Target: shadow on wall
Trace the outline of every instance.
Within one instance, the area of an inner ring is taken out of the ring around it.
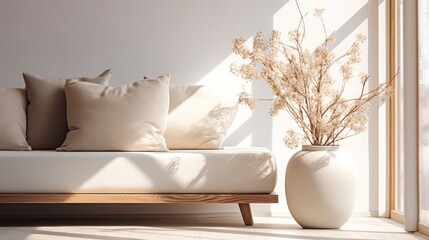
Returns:
[[[249,38],[259,31],[269,33],[273,28],[273,15],[290,0],[263,1],[259,0],[238,0],[234,1],[224,0],[184,0],[180,1],[158,0],[133,0],[117,1],[113,0],[73,1],[41,0],[36,2],[29,0],[21,1],[0,1],[0,30],[2,37],[0,44],[0,87],[12,87],[23,86],[22,72],[28,72],[43,76],[80,76],[91,75],[107,67],[113,69],[112,84],[117,85],[141,79],[143,75],[154,76],[168,72],[172,74],[172,84],[192,84],[198,82],[232,53],[232,40],[240,35]],[[249,128],[238,130],[247,134],[236,138],[228,138],[224,144],[235,145],[252,133],[252,145],[271,147],[271,121],[266,107],[256,109]],[[235,77],[226,69],[219,82]],[[257,94],[270,92],[257,86],[252,89]]]
[[[20,1],[0,1],[0,30],[2,37],[0,44],[0,87],[23,87],[22,72],[28,72],[43,76],[79,76],[92,75],[107,67],[113,69],[113,84],[118,85],[141,79],[145,75],[154,76],[168,72],[172,74],[172,84],[193,84],[199,81],[216,66],[231,54],[233,39],[239,36],[249,38],[259,31],[267,33],[273,29],[273,15],[290,0],[273,0],[269,1],[253,0],[183,0],[179,1],[159,0],[95,0],[91,1],[81,0],[72,1],[62,0]],[[252,133],[252,145],[271,148],[272,119],[267,115],[268,107],[261,107],[254,112],[252,117],[226,140],[225,145],[235,145]],[[266,94],[267,90],[254,84],[253,90],[255,94],[261,93]],[[225,72],[224,78],[231,78],[230,72]],[[264,206],[262,211],[269,211],[269,206]],[[111,205],[106,210],[115,208]],[[206,210],[204,205],[200,210]]]
[[[336,48],[342,41],[352,34],[353,31],[361,25],[364,21],[368,19],[368,12],[370,12],[370,5],[371,4],[367,3],[365,5],[361,7],[358,11],[345,22],[339,29],[335,30],[334,36],[335,36],[336,41],[328,46],[330,50],[332,50]],[[383,1],[385,0],[379,0],[379,5]]]

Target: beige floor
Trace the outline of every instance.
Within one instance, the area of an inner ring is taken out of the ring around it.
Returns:
[[[401,225],[387,219],[364,217],[354,217],[339,230],[313,230],[301,229],[291,218],[281,217],[255,217],[255,224],[252,228],[243,226],[240,217],[163,217],[145,218],[126,220],[122,219],[86,220],[73,219],[63,220],[58,219],[54,220],[22,221],[12,222],[8,220],[1,220],[0,235],[0,240],[63,240],[68,239],[117,240],[158,239],[208,239],[212,240],[219,239],[309,239],[314,240],[319,239],[323,240],[332,239],[337,240],[350,239],[429,239],[422,235],[406,233]]]

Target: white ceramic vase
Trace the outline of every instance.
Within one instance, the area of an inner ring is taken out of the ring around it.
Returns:
[[[294,219],[304,228],[339,228],[348,220],[353,212],[354,206],[356,186],[356,166],[354,160],[350,154],[338,146],[322,146],[304,145],[301,150],[292,156],[287,166],[286,175],[286,198],[289,209]]]

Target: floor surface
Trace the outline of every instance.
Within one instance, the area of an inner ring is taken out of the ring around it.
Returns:
[[[220,239],[259,239],[263,240],[280,239],[297,239],[302,240],[307,239],[314,240],[318,239],[323,240],[331,239],[335,240],[354,239],[393,239],[409,240],[416,239],[429,239],[429,238],[419,234],[411,234],[404,231],[402,225],[389,219],[365,217],[352,217],[341,229],[331,230],[301,229],[292,218],[282,217],[254,217],[255,225],[250,227],[244,226],[240,216],[232,216],[230,217],[148,217],[132,219],[115,218],[111,219],[55,219],[33,220],[0,220],[0,240],[76,240],[80,239],[103,240],[129,240],[152,239],[207,239],[211,240]]]

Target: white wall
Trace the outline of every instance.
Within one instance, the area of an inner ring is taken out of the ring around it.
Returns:
[[[237,58],[231,55],[232,40],[240,35],[249,38],[259,30],[267,34],[275,27],[285,32],[297,26],[298,16],[294,1],[288,0],[183,0],[179,1],[155,0],[74,0],[0,0],[0,87],[23,87],[22,72],[28,72],[43,76],[67,76],[96,75],[107,68],[113,69],[113,86],[141,79],[144,74],[153,76],[169,72],[173,83],[192,84],[196,83],[213,84],[240,82],[229,71],[229,65]],[[278,161],[279,177],[276,191],[280,196],[280,204],[255,206],[256,211],[281,215],[288,214],[284,194],[284,171],[288,160],[295,150],[289,150],[282,144],[283,134],[293,124],[284,113],[274,120],[268,116],[268,105],[263,104],[253,113],[243,107],[226,141],[225,145],[251,145],[272,148]],[[326,8],[326,23],[330,32],[336,30],[337,43],[332,47],[336,51],[347,49],[356,33],[373,34],[378,30],[370,27],[369,19],[373,18],[375,5],[369,0],[339,1],[325,0],[321,1],[301,0],[300,4],[304,13],[308,12],[311,19],[314,8],[319,7]],[[370,159],[368,134],[364,133],[342,143],[354,155],[359,167],[359,190],[355,212],[368,213],[370,209],[369,173]],[[157,208],[111,206],[87,209],[68,207],[68,211],[97,212],[207,212],[237,212],[237,206],[164,206]],[[321,42],[321,26],[308,19],[307,31],[314,36],[306,43],[309,47]],[[362,57],[365,61],[359,65],[359,71],[367,72],[378,68],[368,68],[371,62],[365,60],[377,56],[377,51],[371,51],[371,45],[364,44]],[[253,86],[253,92],[266,97],[270,92],[262,82]],[[30,210],[21,208],[22,213]]]
[[[347,50],[355,39],[356,34],[361,33],[367,35],[368,39],[366,43],[362,45],[362,62],[355,69],[356,73],[364,72],[370,74],[371,78],[370,88],[374,88],[386,80],[387,69],[386,64],[388,58],[386,54],[387,44],[386,14],[387,6],[385,1],[358,0],[354,1],[309,1],[299,1],[303,14],[308,13],[309,19],[306,23],[307,41],[303,43],[310,49],[321,43],[323,35],[323,30],[320,22],[312,16],[315,8],[325,8],[325,20],[328,34],[335,31],[336,42],[331,47],[337,56]],[[361,134],[341,142],[341,145],[353,155],[358,167],[358,191],[355,210],[356,215],[369,214],[377,216],[385,216],[387,207],[386,203],[387,179],[386,172],[388,159],[387,152],[387,130],[386,120],[387,112],[385,103],[374,102],[368,113],[370,119],[367,132]],[[280,142],[286,130],[293,124],[288,116],[285,114],[273,120],[273,152],[284,161],[279,161],[279,169],[284,169],[287,163],[287,159],[296,151],[288,149]],[[274,16],[274,27],[278,29],[290,29],[298,24],[299,16],[293,0],[278,11]],[[284,211],[284,206],[279,205],[272,207],[275,213]],[[359,88],[358,80],[355,84],[351,84],[351,93],[356,92]],[[284,182],[278,182],[279,192],[284,188]],[[280,180],[285,176],[280,175]]]

